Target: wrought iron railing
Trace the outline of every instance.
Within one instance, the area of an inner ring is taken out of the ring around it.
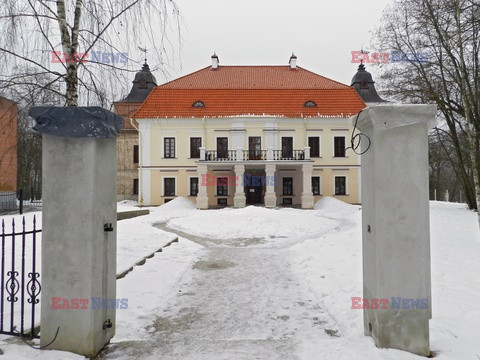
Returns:
[[[40,248],[37,237],[42,229],[37,229],[36,218],[34,215],[32,230],[26,230],[25,216],[23,219],[20,231],[16,230],[15,222],[13,218],[10,228],[2,219],[0,236],[1,242],[0,285],[0,334],[20,336],[39,337],[35,332],[36,321],[39,317],[41,285],[39,279],[39,267],[37,263],[37,256]]]

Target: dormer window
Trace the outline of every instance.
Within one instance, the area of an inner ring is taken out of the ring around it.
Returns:
[[[202,101],[197,101],[193,103],[192,107],[197,108],[203,108],[205,107],[205,103]]]
[[[368,84],[366,80],[362,80],[360,83],[360,88],[363,89],[368,89]]]
[[[309,100],[311,101],[307,101],[304,103],[304,107],[317,107],[317,104],[313,101]]]
[[[146,89],[147,87],[147,81],[144,79],[143,79],[139,81],[139,89]]]

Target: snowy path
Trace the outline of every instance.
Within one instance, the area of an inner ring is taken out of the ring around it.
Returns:
[[[297,346],[304,333],[314,334],[318,338],[332,339],[326,332],[337,329],[334,321],[324,312],[316,301],[314,295],[306,291],[301,282],[293,273],[289,261],[289,247],[297,241],[276,238],[267,241],[258,239],[212,240],[169,229],[164,225],[156,225],[163,230],[168,230],[180,236],[180,244],[185,237],[201,245],[206,249],[180,281],[182,285],[166,307],[153,314],[152,323],[145,328],[151,336],[137,345],[142,349],[142,358],[161,359],[299,359]],[[126,344],[119,344],[117,350],[114,344],[104,358],[120,358]]]

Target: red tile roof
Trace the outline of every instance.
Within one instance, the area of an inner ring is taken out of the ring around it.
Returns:
[[[355,114],[366,106],[353,88],[298,67],[294,71],[288,66],[220,66],[215,71],[208,67],[157,87],[151,93],[134,116],[136,118],[195,117],[220,117],[240,115],[266,115],[290,117],[347,116]],[[191,107],[197,100],[205,103],[205,108]],[[303,107],[306,101],[314,101],[318,107]]]

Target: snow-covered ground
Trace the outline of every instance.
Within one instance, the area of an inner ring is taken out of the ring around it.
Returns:
[[[351,309],[351,297],[362,296],[361,231],[361,209],[330,198],[324,198],[311,210],[284,209],[276,210],[254,207],[199,211],[188,200],[179,198],[158,208],[152,208],[149,215],[119,222],[119,268],[127,268],[140,254],[147,255],[178,235],[180,241],[164,249],[118,281],[118,298],[128,298],[128,309],[117,310],[117,334],[100,358],[106,359],[416,359],[421,357],[397,350],[377,349],[372,339],[363,335],[362,310]],[[438,202],[431,202],[432,293],[433,317],[430,323],[431,348],[439,359],[479,359],[480,351],[480,311],[477,305],[480,294],[480,234],[475,213],[468,211],[464,205]],[[0,346],[6,358],[74,359],[78,356],[59,352],[33,350],[6,337],[1,337]]]

